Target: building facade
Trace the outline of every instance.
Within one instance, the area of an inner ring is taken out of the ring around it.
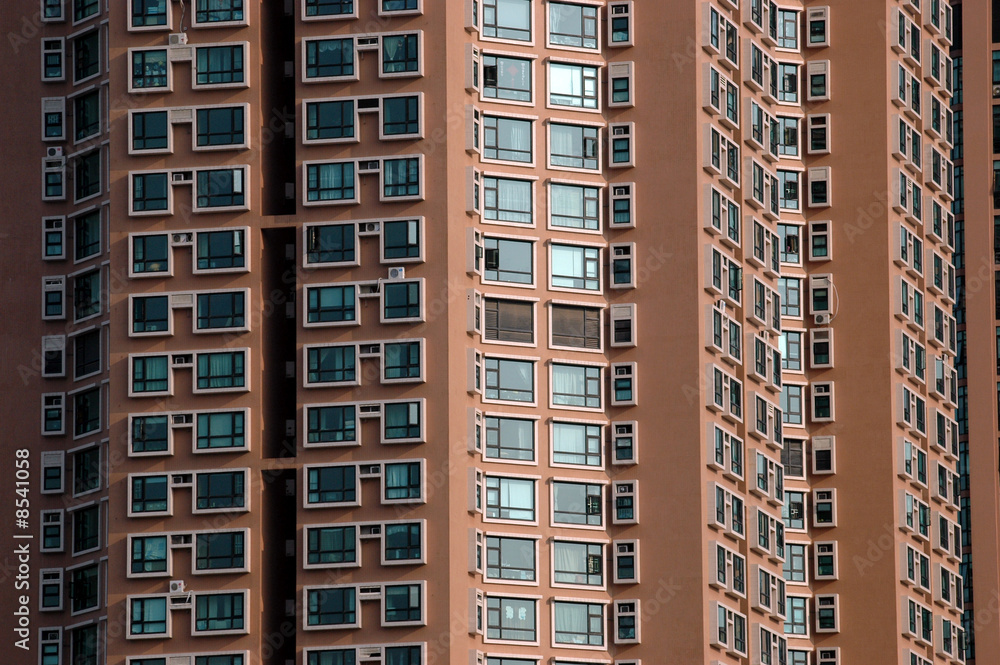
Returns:
[[[6,308],[3,418],[12,456],[30,460],[28,525],[7,530],[32,542],[28,663],[88,665],[612,664],[815,665],[964,663],[972,632],[980,661],[1000,654],[1000,618],[988,608],[998,579],[995,318],[988,268],[974,299],[969,268],[990,246],[989,199],[961,194],[986,191],[990,102],[985,82],[952,103],[959,81],[986,81],[992,7],[958,12],[941,0],[637,2],[633,0],[356,0],[24,1],[0,9],[11,52],[0,66],[18,94],[4,117],[11,190],[0,204],[12,221],[2,269],[7,290],[32,306]]]

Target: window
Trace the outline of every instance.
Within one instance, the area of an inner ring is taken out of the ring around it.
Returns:
[[[802,352],[802,332],[794,331],[783,331],[779,340],[779,344],[782,360],[782,370],[800,371],[802,368],[801,356]]]
[[[132,173],[131,211],[135,213],[140,212],[146,212],[165,211],[169,210],[170,195],[169,190],[169,174],[165,172],[157,173]]]
[[[783,423],[788,424],[801,425],[803,422],[803,404],[802,400],[803,392],[803,386],[786,384],[783,387],[780,406],[782,411]]]
[[[615,541],[612,545],[614,548],[614,582],[622,584],[636,583],[639,581],[638,568],[638,541]]]
[[[226,631],[244,631],[244,615],[245,593],[213,593],[211,594],[197,594],[195,601],[195,632]]]
[[[798,88],[799,65],[791,63],[778,63],[779,90],[778,95],[779,102],[796,104],[799,101]]]
[[[151,476],[136,476],[131,478],[131,513],[155,513],[168,511],[170,503],[169,499],[168,476],[164,475],[155,475]]]
[[[42,490],[43,493],[58,493],[63,491],[64,457],[64,453],[60,450],[59,452],[47,453],[43,455],[42,464],[42,479],[43,477]]]
[[[595,187],[572,185],[557,183],[549,183],[549,195],[550,221],[552,226],[570,228],[590,230],[598,230],[600,226],[600,190]]]
[[[356,224],[328,224],[307,227],[306,234],[306,263],[353,263],[356,258]]]
[[[533,159],[533,133],[532,121],[520,119],[492,116],[485,116],[483,121],[484,137],[484,159],[525,163],[531,163]]]
[[[52,81],[59,81],[64,80],[64,42],[60,39],[43,40],[42,55],[42,76],[43,80]]]
[[[598,127],[584,127],[577,125],[566,125],[552,122],[549,126],[549,164],[554,167],[564,166],[570,168],[594,171],[601,168],[598,156]]]
[[[72,553],[75,555],[100,548],[100,506],[93,506],[84,509],[76,510],[73,514],[73,542]]]
[[[195,85],[226,85],[241,84],[245,82],[244,71],[244,44],[196,47],[196,72]]]
[[[168,237],[165,233],[156,235],[138,235],[132,236],[132,272],[137,273],[150,273],[167,272],[169,264],[169,250]]]
[[[75,129],[74,139],[78,142],[100,133],[101,127],[100,90],[77,97],[73,100]]]
[[[552,543],[553,579],[554,584],[562,584],[588,586],[604,586],[603,572],[604,560],[603,545],[595,543],[556,541]]]
[[[355,162],[336,162],[335,163],[313,164],[306,164],[306,173],[307,201],[311,202],[322,201],[352,200],[356,199],[355,180]]]
[[[405,75],[411,73],[418,72],[420,68],[419,55],[419,37],[417,33],[398,35],[383,35],[381,39],[382,73]]]
[[[532,599],[489,596],[486,599],[486,639],[537,642],[536,607],[537,601]]]
[[[406,342],[384,343],[382,359],[383,367],[383,381],[399,380],[420,379],[422,373],[421,368],[421,343],[418,341]]]
[[[42,15],[41,17],[43,21],[59,21],[64,20],[64,0],[43,0],[42,5]],[[48,665],[46,662],[42,665]]]
[[[222,169],[201,170],[197,172],[195,192],[196,209],[215,208],[240,207],[246,206],[246,199],[244,186],[245,168],[226,168]]]
[[[197,329],[201,330],[245,328],[245,306],[246,294],[242,291],[236,292],[209,293],[197,295]]]
[[[609,106],[613,107],[630,106],[634,104],[632,93],[634,85],[633,78],[633,62],[627,62],[625,63],[609,63]]]
[[[497,55],[483,55],[483,96],[487,98],[530,103],[532,99],[532,77],[531,70],[532,64],[530,60]]]
[[[420,133],[420,105],[418,96],[400,96],[382,98],[382,134],[387,137],[391,136],[416,135]]]
[[[417,439],[421,437],[421,408],[419,402],[396,402],[392,403],[384,403],[383,408],[384,413],[383,422],[383,438],[387,441],[410,439]]]
[[[79,261],[100,253],[101,249],[101,211],[95,211],[76,218],[74,226],[75,259]]]
[[[485,387],[485,399],[521,402],[534,402],[534,362],[499,358],[486,358],[485,363],[486,376]]]
[[[535,481],[530,479],[487,476],[485,480],[486,494],[486,504],[485,517],[493,519],[535,522]]]
[[[60,511],[44,511],[41,513],[42,523],[42,540],[41,551],[46,552],[60,552],[64,550],[63,539],[63,513]]]
[[[99,565],[95,565],[74,569],[70,574],[70,581],[69,592],[71,604],[72,613],[83,612],[98,607],[100,602],[99,575]]]
[[[43,108],[44,140],[62,140],[65,134],[64,123],[64,100],[58,97],[54,101],[43,98]],[[48,110],[50,103],[60,107],[55,110]]]
[[[307,288],[307,323],[329,323],[354,322],[356,317],[355,302],[356,289],[353,284],[348,286],[335,286]]]
[[[138,334],[145,333],[170,332],[170,319],[169,296],[148,296],[142,297],[136,296],[131,299],[132,313],[132,332]],[[166,379],[165,371],[159,378]],[[162,389],[166,389],[165,383]]]
[[[168,355],[161,355],[157,356],[139,356],[131,358],[132,370],[131,392],[136,394],[145,393],[169,393],[171,380]]]
[[[779,137],[779,154],[783,156],[795,157],[799,155],[799,118],[785,117],[781,117],[777,118]]]
[[[100,69],[100,40],[99,31],[95,30],[85,35],[77,38],[73,42],[74,70],[74,84],[79,83],[86,79],[98,74]],[[95,6],[98,4],[97,0],[91,0]]]
[[[796,11],[777,9],[777,15],[778,37],[778,46],[782,48],[798,50],[799,46],[798,41],[798,25],[799,13]]]
[[[534,461],[535,457],[534,444],[534,421],[494,416],[486,416],[485,423],[486,442],[484,457],[491,459],[506,459],[528,461]]]
[[[796,210],[800,210],[800,184],[801,172],[778,170],[779,190],[779,207],[783,209]]]
[[[42,580],[41,584],[40,601],[40,608],[42,611],[61,610],[63,605],[62,590],[62,570],[57,569],[51,570],[42,569],[41,574]],[[48,661],[43,655],[42,665],[48,665]],[[54,665],[59,665],[58,660],[56,660]]]
[[[197,474],[196,505],[196,510],[209,510],[245,507],[245,483],[246,475],[244,471],[234,471],[232,472],[223,472],[201,473]]]
[[[166,416],[137,416],[132,418],[131,433],[131,448],[133,453],[154,452],[163,452],[168,450],[168,436],[169,428]]]
[[[308,407],[306,412],[307,426],[307,443],[311,444],[334,443],[352,443],[357,441],[356,411],[354,405],[343,406]]]
[[[338,346],[312,347],[306,349],[307,384],[348,383],[357,383],[356,366],[356,345],[342,345]]]
[[[345,466],[332,466],[308,468],[306,473],[307,477],[307,503],[312,504],[321,504],[342,503],[353,504],[357,502],[356,488],[357,484],[357,467],[351,465]]]
[[[551,287],[600,291],[600,275],[599,248],[581,247],[557,244],[551,244]]]
[[[521,581],[536,581],[535,560],[536,540],[509,537],[487,536],[486,541],[486,554],[485,577],[489,579],[497,579]]]
[[[385,283],[383,287],[383,319],[389,321],[395,319],[419,319],[421,315],[420,282],[397,282],[395,283]]]
[[[94,388],[73,395],[74,405],[74,436],[79,437],[100,429],[101,418],[100,397],[100,388]]]
[[[245,387],[245,351],[240,351],[227,352],[199,353],[197,359],[197,389],[202,390],[225,389],[236,389]]]
[[[483,274],[483,280],[524,284],[532,284],[534,280],[533,273],[533,242],[501,238],[488,238],[484,241],[485,270]]]
[[[383,541],[383,558],[386,563],[393,562],[399,562],[404,563],[408,561],[420,560],[422,556],[422,527],[420,522],[412,523],[391,523],[383,525],[384,536]]]
[[[549,32],[548,37],[550,45],[589,49],[598,49],[598,19],[596,7],[579,5],[557,2],[550,2],[549,7]]]
[[[208,232],[198,232],[197,237],[197,270],[233,269],[245,267],[244,242],[244,231],[240,229]]]
[[[808,598],[795,596],[788,596],[786,599],[786,619],[784,629],[785,635],[808,635],[808,629],[807,608]]]
[[[801,280],[794,278],[779,278],[778,282],[780,293],[780,308],[782,316],[787,317],[797,318],[802,316],[800,299],[801,297]]]
[[[483,0],[482,11],[483,15],[481,33],[483,37],[531,42],[532,37],[531,15],[532,11],[531,0]]]
[[[583,603],[560,601],[554,601],[553,605],[554,621],[554,644],[597,646],[604,646],[604,605],[595,603]]]
[[[99,0],[73,0],[74,16],[74,22],[79,22],[91,16],[98,14],[100,10],[100,4]]]
[[[305,16],[310,18],[314,17],[329,16],[336,16],[340,15],[347,16],[354,14],[355,10],[355,0],[305,0]]]
[[[783,439],[782,462],[785,477],[804,478],[805,474],[804,460],[805,454],[804,450],[805,444],[803,440]]]
[[[349,626],[357,623],[356,587],[335,587],[320,589],[306,589],[307,605],[307,626]]]
[[[155,597],[151,598],[131,598],[130,606],[129,635],[146,635],[157,634],[164,635],[168,633],[167,597]]]
[[[307,563],[311,565],[338,564],[354,564],[357,560],[357,551],[356,526],[306,528],[306,549]]]
[[[383,502],[409,502],[422,500],[421,462],[404,462],[402,463],[386,463],[384,469]]]
[[[603,522],[603,489],[601,485],[563,482],[553,482],[553,511],[552,520],[554,524],[563,524],[587,526],[601,526]]]
[[[549,85],[549,103],[553,106],[564,106],[591,109],[598,109],[598,68],[586,66],[561,63],[549,63],[548,67]]]
[[[101,190],[101,150],[99,149],[79,157],[74,162],[74,170],[73,174],[75,181],[74,195],[77,202],[99,194]]]
[[[243,0],[197,0],[195,8],[195,24],[207,23],[239,22],[244,20],[244,13]]]
[[[73,454],[73,492],[78,495],[100,489],[102,479],[100,447],[92,447]]]
[[[529,301],[509,300],[504,300],[493,298],[485,298],[483,308],[484,321],[483,340],[499,341],[530,344],[534,344],[534,303]]]
[[[306,104],[306,140],[318,140],[349,139],[355,137],[355,100],[345,100],[343,101],[334,101],[312,102]]]
[[[405,622],[420,622],[422,618],[422,584],[407,584],[405,585],[386,585],[383,592],[384,612],[384,620],[386,624]]]
[[[163,573],[168,571],[167,558],[168,547],[167,542],[168,535],[159,536],[131,537],[130,570],[132,574]]]
[[[588,408],[601,408],[601,367],[587,366],[579,366],[553,363],[552,368],[551,398],[553,406],[564,406]]]
[[[558,304],[552,304],[550,310],[551,342],[552,346],[567,347],[600,350],[602,338],[601,331],[601,310],[597,308]]]
[[[197,145],[201,147],[226,146],[239,146],[245,144],[244,124],[244,106],[216,108],[198,109],[196,117]]]
[[[485,220],[531,224],[533,220],[533,182],[528,180],[517,180],[509,178],[485,177],[483,181],[483,191],[484,197],[483,216]]]
[[[791,529],[804,530],[806,527],[805,500],[805,494],[800,491],[785,491],[784,495],[783,518],[786,528]]]
[[[245,431],[245,415],[243,411],[203,413],[197,415],[196,446],[197,450],[206,450],[232,448],[242,448],[246,446]]]
[[[163,89],[169,87],[169,69],[167,49],[155,49],[151,50],[136,50],[131,53],[132,68],[131,73],[131,88],[140,91],[150,89]]]

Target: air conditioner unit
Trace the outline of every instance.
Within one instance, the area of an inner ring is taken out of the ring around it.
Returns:
[[[992,95],[995,99],[996,98],[1000,97],[1000,85],[994,85],[992,88]]]
[[[182,244],[184,245],[193,243],[193,233],[173,233],[172,236],[172,244]]]
[[[172,183],[178,184],[183,183],[188,183],[192,182],[193,178],[192,172],[188,171],[181,171],[177,172],[173,172],[171,175],[171,179]]]
[[[192,414],[186,413],[188,414],[172,414],[172,424],[176,426],[190,424],[192,424],[193,419]]]
[[[63,157],[63,148],[59,146],[55,146],[46,148],[46,158],[59,158]]]
[[[174,354],[172,357],[172,366],[176,367],[193,366],[193,359],[191,354]]]
[[[831,320],[831,316],[827,313],[814,315],[814,323],[819,326],[828,325]]]
[[[174,33],[169,35],[168,42],[170,46],[180,46],[188,44],[188,38],[186,33]]]
[[[389,269],[388,275],[388,279],[393,280],[399,280],[405,278],[405,268],[401,267],[394,267]]]
[[[185,584],[184,580],[171,580],[169,584],[169,590],[171,594],[181,593],[185,593]]]
[[[359,234],[364,235],[371,234],[375,234],[379,233],[380,229],[380,222],[367,222],[359,225]]]

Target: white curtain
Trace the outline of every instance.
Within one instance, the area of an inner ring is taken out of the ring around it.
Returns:
[[[588,624],[587,605],[583,604],[573,603],[556,602],[555,607],[555,629],[557,633],[568,633],[575,634],[573,641],[581,640],[587,632]]]
[[[553,276],[575,276],[579,277],[583,275],[582,262],[582,252],[576,248],[572,247],[557,245],[553,245],[551,249],[551,260],[552,264],[551,268]]]
[[[531,125],[529,121],[499,119],[497,123],[497,145],[501,150],[508,149],[519,151],[530,151],[530,137]]]
[[[574,156],[582,158],[583,154],[582,135],[582,128],[563,125],[556,125],[554,124],[550,126],[551,150],[552,156]]]
[[[563,572],[569,572],[581,574],[585,572],[586,568],[586,545],[572,543],[556,542],[553,547],[554,567],[556,571]]]
[[[515,509],[533,510],[534,506],[534,481],[506,479],[501,484],[500,491],[500,498],[501,506]]]
[[[583,72],[580,66],[558,64],[552,62],[549,66],[550,88],[550,96],[559,96],[563,95],[573,97],[582,97],[584,91],[583,78]]]
[[[554,450],[561,453],[570,453],[582,455],[586,454],[586,430],[585,426],[562,423],[556,423],[553,427],[553,436],[554,440],[553,445]]]
[[[531,195],[532,187],[531,182],[506,179],[496,179],[497,193],[497,206],[499,219],[507,221],[531,221],[532,205],[532,199]]]
[[[552,390],[554,394],[563,395],[572,395],[581,396],[585,394],[586,390],[586,383],[585,372],[582,367],[578,367],[554,365],[552,371]]]
[[[553,218],[560,217],[582,220],[585,216],[584,203],[584,189],[573,185],[550,184],[552,214]],[[553,219],[553,223],[560,224],[557,220]],[[579,226],[582,224],[578,223],[572,225]]]

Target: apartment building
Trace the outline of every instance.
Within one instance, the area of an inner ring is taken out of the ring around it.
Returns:
[[[414,664],[535,665],[690,663],[733,665],[960,664],[973,628],[980,660],[1000,653],[1000,621],[966,609],[967,587],[987,608],[996,567],[997,479],[996,450],[992,363],[968,363],[968,480],[959,476],[960,449],[956,242],[987,252],[991,230],[966,196],[964,228],[954,201],[986,174],[985,141],[966,141],[964,181],[953,164],[956,126],[971,138],[988,131],[986,87],[965,85],[964,124],[953,120],[955,11],[943,0],[808,2],[709,0],[658,4],[633,0],[290,0],[17,1],[0,10],[12,51],[3,74],[19,92],[2,131],[25,165],[5,167],[18,190],[0,204],[17,225],[4,252],[4,281],[40,305],[11,309],[3,353],[10,397],[0,410],[33,465],[32,647],[23,663],[89,665]],[[964,12],[964,80],[986,80],[987,8]],[[994,342],[994,311],[974,307],[966,271],[965,341],[972,356]],[[975,584],[962,578],[970,557],[976,561]]]

